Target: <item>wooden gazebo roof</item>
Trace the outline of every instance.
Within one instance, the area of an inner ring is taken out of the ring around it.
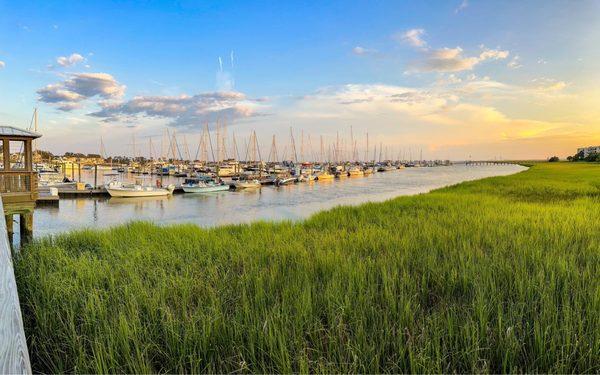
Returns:
[[[10,126],[0,126],[0,137],[6,137],[11,138],[9,137],[29,138],[33,139],[40,138],[42,135],[34,132],[14,127]]]

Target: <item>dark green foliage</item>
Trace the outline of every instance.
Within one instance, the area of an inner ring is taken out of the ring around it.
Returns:
[[[102,231],[81,231],[37,241],[23,250],[15,265],[34,371],[44,372],[170,372],[253,372],[264,373],[299,372],[354,373],[405,372],[438,373],[524,372],[597,373],[600,367],[600,165],[543,162],[520,174],[464,183],[427,194],[323,212],[302,223],[261,223],[205,229],[192,225],[160,227],[147,223],[134,223]]]

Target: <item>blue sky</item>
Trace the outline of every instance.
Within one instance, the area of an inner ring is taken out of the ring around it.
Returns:
[[[182,133],[197,134],[203,122],[225,117],[241,137],[255,127],[268,144],[272,133],[280,135],[283,143],[290,126],[330,137],[339,130],[346,135],[349,126],[400,149],[404,147],[424,148],[433,156],[459,158],[468,154],[484,157],[545,157],[547,153],[567,154],[583,141],[600,143],[598,110],[590,107],[599,98],[597,62],[600,57],[600,3],[592,1],[457,1],[340,1],[318,2],[281,1],[127,2],[123,1],[39,2],[0,1],[0,123],[27,127],[34,106],[40,109],[46,148],[59,152],[80,148],[86,152],[94,152],[100,136],[106,137],[116,153],[127,153],[126,137],[160,134],[167,125]],[[231,91],[235,96],[211,95]]]

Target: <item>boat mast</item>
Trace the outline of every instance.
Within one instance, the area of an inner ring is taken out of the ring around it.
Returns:
[[[233,140],[233,155],[239,162],[240,157],[236,139],[235,133],[234,131],[232,136]]]
[[[189,162],[191,158],[187,142],[187,138],[185,134],[184,133],[183,139],[184,145],[184,149],[186,156],[187,161]]]
[[[150,135],[149,140],[149,158],[151,164],[153,161],[153,151],[152,138]]]
[[[216,126],[216,148],[217,160],[216,161],[218,164],[221,160],[220,143],[220,128],[219,119],[217,119]]]
[[[352,162],[355,161],[355,157],[354,153],[355,149],[354,151],[355,144],[353,136],[353,128],[351,124],[350,129],[350,146],[352,149],[351,156],[350,158]]]
[[[133,158],[133,163],[135,163],[136,155],[136,151],[135,136],[135,132],[133,132],[132,135],[132,140]]]
[[[339,132],[340,131],[336,132],[336,141],[334,153],[335,162],[338,163],[339,163]]]
[[[369,144],[369,136],[367,131],[366,136],[366,144],[365,157],[365,161],[366,163],[368,158]]]
[[[278,159],[278,155],[276,143],[276,137],[274,134],[272,137],[272,143],[270,153],[267,161],[270,162],[277,163]]]
[[[298,162],[297,154],[295,144],[292,127],[290,127],[291,146],[293,152],[292,156],[294,157],[293,162],[296,163]]]
[[[324,148],[323,137],[321,134],[320,139],[320,162],[323,163],[325,162],[324,155]]]

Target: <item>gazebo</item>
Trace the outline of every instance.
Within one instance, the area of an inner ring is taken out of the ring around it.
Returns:
[[[38,195],[37,182],[37,173],[33,168],[33,140],[42,136],[37,133],[9,126],[0,126],[0,190],[9,238],[12,238],[13,230],[13,215],[20,214],[20,227],[21,239],[32,235],[33,228],[33,213]]]

